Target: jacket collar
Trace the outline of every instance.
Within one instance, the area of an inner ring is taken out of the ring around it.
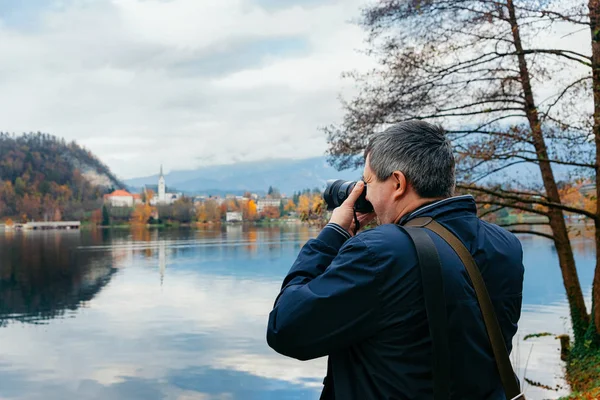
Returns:
[[[409,214],[405,215],[399,220],[398,224],[403,225],[410,220],[416,217],[427,217],[436,218],[444,214],[457,212],[461,212],[476,215],[477,213],[477,209],[475,201],[472,195],[461,195],[440,200],[423,205]]]

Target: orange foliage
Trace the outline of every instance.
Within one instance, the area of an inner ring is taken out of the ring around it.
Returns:
[[[569,184],[562,187],[559,191],[560,198],[562,203],[568,206],[583,209],[590,212],[596,212],[596,208],[597,200],[594,195],[584,195],[580,189],[587,183],[584,181],[578,181],[573,184]]]
[[[257,207],[256,203],[252,200],[248,200],[248,201],[243,202],[241,206],[242,210],[243,219],[246,221],[252,221],[256,219],[257,217]]]
[[[311,194],[303,194],[299,196],[298,203],[296,210],[301,220],[305,221],[311,219],[317,219],[321,217],[326,209],[326,206],[323,199],[322,199],[321,195],[317,194],[309,195]]]
[[[205,204],[202,204],[196,207],[196,221],[202,223],[207,222],[207,215],[206,208]]]
[[[280,217],[280,212],[278,207],[269,206],[264,208],[261,214],[264,217],[270,219],[275,219]]]
[[[323,197],[319,194],[315,194],[312,196],[311,203],[311,211],[316,214],[321,214],[322,212],[326,207]]]
[[[288,212],[292,212],[295,210],[296,206],[292,199],[288,199],[288,201],[286,205],[284,207],[284,211]]]
[[[229,199],[225,202],[227,205],[227,211],[232,212],[241,211],[240,208],[240,207],[235,199]]]
[[[222,213],[225,213],[227,205],[224,202],[220,207],[215,200],[209,199],[196,207],[196,221],[203,223],[208,222],[219,222],[221,218]],[[225,211],[222,210],[225,209]]]
[[[297,212],[301,219],[307,219],[310,212],[311,207],[310,206],[310,200],[309,196],[305,195],[301,195],[298,200],[298,205],[296,209]]]
[[[132,222],[136,224],[146,224],[152,215],[153,211],[152,207],[148,203],[140,205],[137,205],[134,210],[131,218]]]

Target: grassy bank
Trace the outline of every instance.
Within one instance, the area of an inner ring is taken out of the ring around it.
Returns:
[[[563,398],[560,400],[585,400],[600,399],[600,349],[579,352],[580,354],[573,354],[567,363],[566,369],[567,375],[566,377],[572,389],[573,393],[569,396]]]

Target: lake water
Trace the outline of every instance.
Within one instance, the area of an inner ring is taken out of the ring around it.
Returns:
[[[46,400],[83,399],[167,399],[171,400],[228,399],[317,399],[325,371],[325,359],[302,362],[280,356],[267,346],[265,338],[266,320],[282,280],[303,244],[319,231],[303,226],[261,228],[241,226],[226,226],[207,230],[109,230],[60,232],[0,232],[0,399]],[[568,310],[554,248],[546,239],[521,235],[525,253],[526,274],[523,312],[513,358],[518,375],[554,388],[550,391],[524,383],[529,399],[552,399],[569,391],[561,377],[563,366],[559,359],[559,342],[553,336],[522,341],[526,334],[546,331],[556,334],[569,332]],[[592,242],[574,242],[580,277],[589,295],[592,280],[594,251]]]

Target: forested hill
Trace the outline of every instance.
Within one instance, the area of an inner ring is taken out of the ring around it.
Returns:
[[[83,218],[85,214],[98,207],[103,195],[113,188],[125,187],[92,153],[73,142],[67,143],[62,139],[47,134],[37,133],[15,135],[0,132],[0,218],[17,218],[21,220],[45,220],[78,219]]]

